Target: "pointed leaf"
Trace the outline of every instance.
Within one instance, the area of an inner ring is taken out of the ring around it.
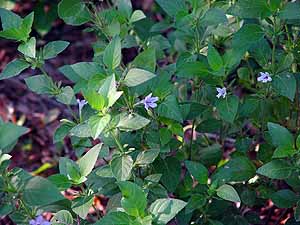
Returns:
[[[74,25],[80,25],[85,23],[89,21],[91,18],[89,13],[88,10],[83,2],[79,0],[62,0],[58,5],[58,14],[60,18],[64,20],[67,24]]]
[[[285,160],[274,160],[270,162],[265,164],[259,168],[258,167],[257,173],[270,178],[273,179],[285,179],[289,177],[293,171],[293,167]]]
[[[156,77],[156,75],[148,71],[142,69],[134,68],[129,70],[124,80],[124,84],[129,87],[133,87],[141,84],[155,77]]]
[[[92,148],[82,157],[77,161],[78,167],[79,165],[80,172],[82,176],[86,176],[90,174],[95,165],[98,158],[99,153],[102,147],[102,144],[97,144]]]
[[[234,202],[241,202],[241,201],[237,192],[232,186],[225,184],[223,185],[217,189],[217,195],[221,198],[225,200],[231,201]]]
[[[187,203],[181,200],[177,199],[170,199],[164,198],[166,199],[158,199],[154,202],[151,205],[149,209],[150,213],[154,216],[154,222],[158,223],[159,224],[166,224],[171,220],[185,207]]]
[[[43,54],[43,59],[50,59],[55,57],[60,53],[66,49],[70,43],[66,41],[54,41],[46,44],[42,50]]]
[[[188,170],[193,177],[201,184],[207,184],[208,178],[208,171],[206,167],[200,163],[191,161],[185,161],[185,164]]]
[[[64,197],[57,188],[56,186],[46,179],[38,176],[30,179],[25,186],[23,194],[24,200],[28,205],[33,206],[39,206],[48,205],[57,201],[65,199],[64,198]]]
[[[27,68],[30,67],[30,64],[25,61],[19,59],[15,59],[6,65],[6,67],[5,67],[0,75],[0,80],[1,80],[16,76],[17,75]]]
[[[112,172],[115,178],[120,181],[125,181],[129,179],[131,175],[131,171],[133,167],[133,161],[130,155],[124,155],[123,156],[114,158],[111,162],[111,166]]]
[[[30,38],[27,42],[23,43],[18,46],[18,51],[22,53],[26,56],[33,58],[37,57],[36,56],[36,40],[33,36],[32,38]]]
[[[103,61],[106,66],[111,70],[113,70],[120,65],[121,61],[121,41],[120,37],[116,36],[107,46],[105,49],[103,57]]]
[[[132,216],[137,217],[143,217],[144,215],[147,204],[146,194],[144,192],[141,187],[134,183],[127,181],[122,181],[117,183],[122,193],[121,206],[125,209],[126,213]]]
[[[94,139],[98,138],[98,136],[102,133],[109,123],[111,119],[111,116],[108,114],[104,115],[106,116],[101,117],[97,115],[95,115],[89,118],[88,122],[90,127],[92,136]]]

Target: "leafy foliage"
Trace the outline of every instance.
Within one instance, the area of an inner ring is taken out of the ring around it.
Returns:
[[[108,7],[103,8],[91,1],[71,0],[62,0],[57,4],[51,2],[51,10],[44,14],[42,2],[38,3],[34,11],[23,18],[4,8],[0,9],[2,27],[0,37],[16,42],[19,56],[7,64],[0,75],[0,80],[15,77],[30,67],[37,74],[25,78],[26,85],[33,92],[54,98],[72,110],[73,118],[63,119],[52,140],[59,145],[66,137],[70,138],[77,160],[58,153],[58,173],[45,178],[29,173],[22,169],[10,167],[10,153],[17,141],[28,129],[0,119],[0,205],[0,216],[8,216],[18,224],[26,224],[43,212],[53,212],[52,224],[141,225],[167,224],[172,221],[182,224],[228,225],[239,224],[261,224],[253,221],[258,218],[243,210],[252,207],[261,207],[268,198],[279,208],[293,208],[295,220],[300,223],[299,194],[300,125],[299,60],[300,41],[299,36],[300,1],[258,0],[221,1],[179,0],[155,0],[152,14],[159,14],[160,21],[154,21],[150,14],[134,8],[130,0],[109,1]],[[47,33],[57,16],[72,27],[85,24],[87,32],[93,32],[98,39],[92,44],[94,55],[92,62],[79,62],[57,68],[70,81],[67,85],[53,79],[44,69],[49,59],[57,57],[73,43],[62,40],[55,40],[40,46],[39,37]],[[104,195],[109,198],[105,216],[95,207],[94,197]],[[69,188],[75,188],[79,194],[69,200],[61,193]],[[135,48],[136,55],[128,61],[125,52]],[[91,215],[90,211],[95,208],[97,216]]]

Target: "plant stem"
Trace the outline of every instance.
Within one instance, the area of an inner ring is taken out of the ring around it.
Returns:
[[[112,130],[111,132],[110,132],[116,143],[118,147],[121,152],[124,152],[124,150],[121,143],[120,142],[118,138],[114,133]]]
[[[20,204],[24,209],[27,214],[32,218],[34,218],[34,216],[30,211],[22,200],[23,199],[19,199],[20,203]]]

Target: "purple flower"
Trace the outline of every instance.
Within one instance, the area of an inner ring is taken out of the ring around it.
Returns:
[[[260,72],[260,75],[257,79],[258,82],[267,83],[267,82],[271,82],[272,80],[271,76],[270,75],[268,72]]]
[[[152,97],[152,93],[151,93],[145,97],[142,101],[142,103],[143,103],[146,110],[150,109],[148,108],[153,108],[157,107],[157,106],[156,102],[160,99],[157,97]]]
[[[224,87],[222,88],[216,88],[216,89],[218,93],[216,96],[218,98],[222,97],[225,98],[227,94],[226,88]]]
[[[83,100],[77,99],[78,106],[79,110],[79,112],[81,112],[83,107],[88,103],[86,100]]]
[[[29,223],[31,225],[50,225],[52,224],[48,221],[44,219],[42,215],[37,216],[35,219],[30,220]]]

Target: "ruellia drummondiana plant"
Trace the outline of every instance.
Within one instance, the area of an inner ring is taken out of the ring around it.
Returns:
[[[20,150],[15,146],[19,137],[23,136],[19,143],[24,141],[31,130],[10,120],[0,119],[0,217],[7,218],[19,225],[88,225],[201,225],[300,224],[300,103],[299,98],[300,64],[300,0],[157,0],[153,1],[135,0],[110,0],[98,1],[63,0],[32,2],[40,5],[25,13],[15,13],[12,1],[0,2],[0,14],[2,25],[0,41],[14,42],[17,50],[15,58],[5,66],[0,75],[1,83],[5,79],[19,79],[37,96],[53,99],[64,105],[70,116],[62,119],[53,136],[57,149],[53,173],[47,175],[12,166],[10,158]],[[61,66],[50,71],[46,65],[54,59],[58,60],[71,56],[67,49],[75,43],[57,38],[60,34],[56,32],[55,40],[47,41],[55,21],[88,33],[95,38],[89,45],[93,51],[92,60]],[[63,80],[58,80],[53,71],[65,76]],[[67,143],[69,151],[64,150]]]

